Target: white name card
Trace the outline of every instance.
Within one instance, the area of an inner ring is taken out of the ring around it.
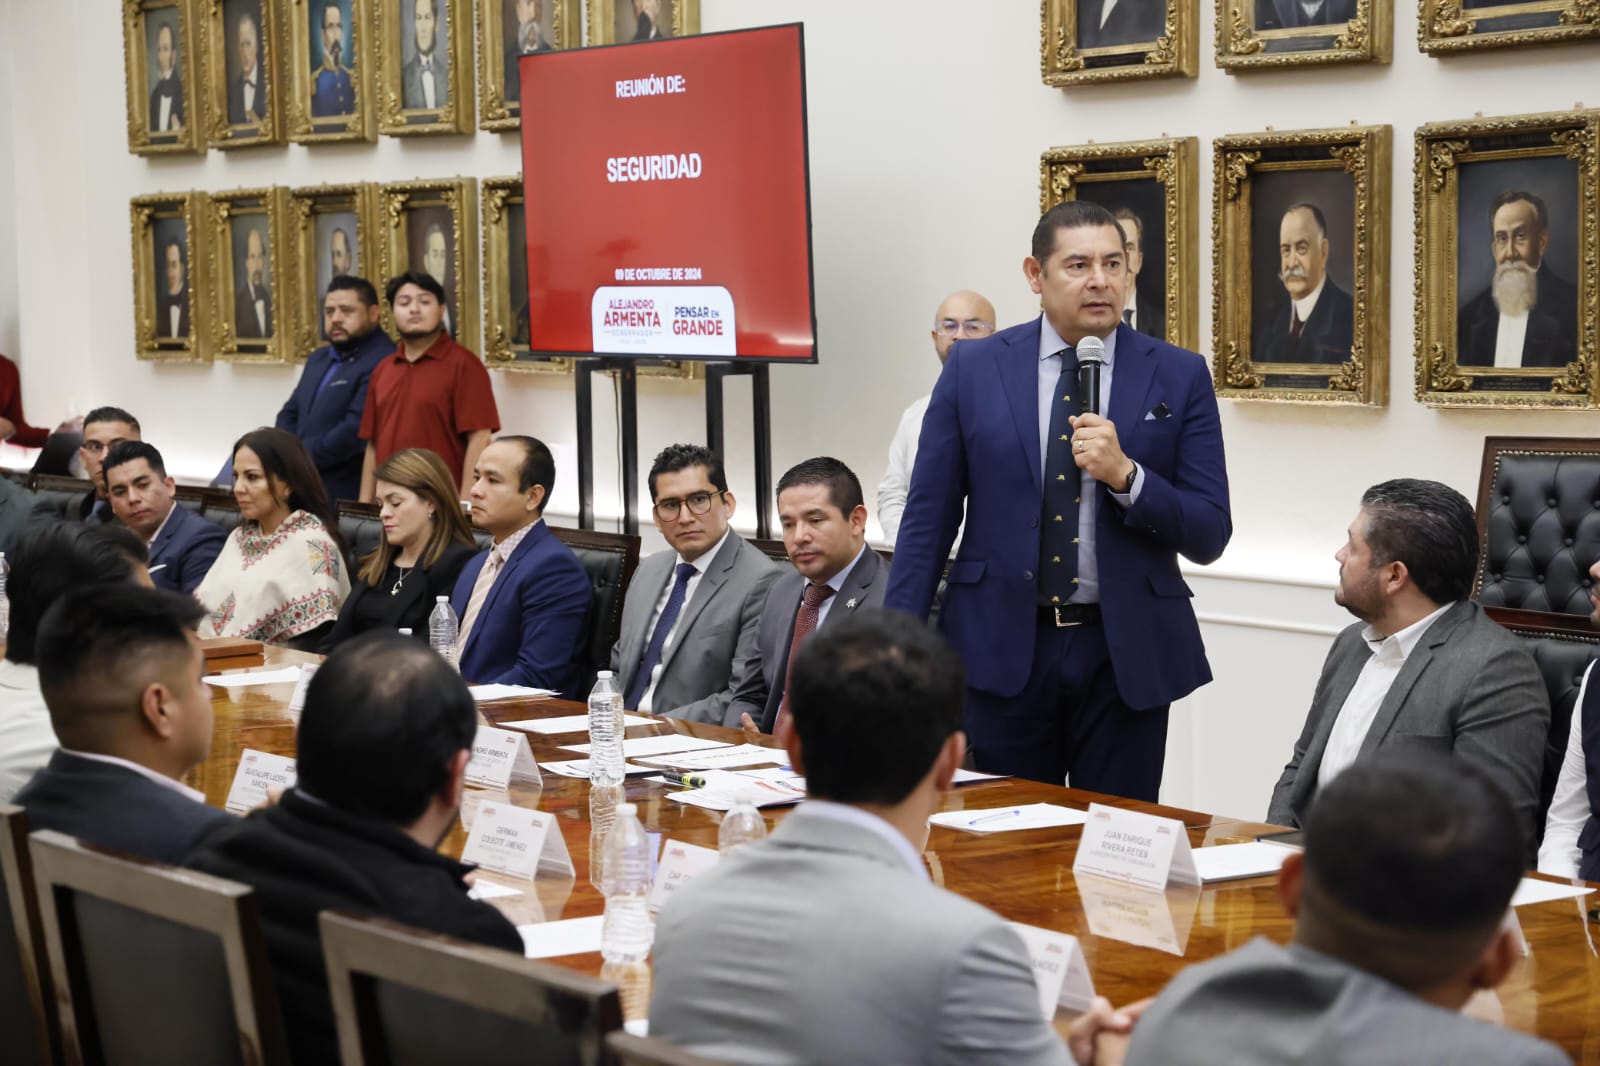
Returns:
[[[1033,966],[1039,993],[1041,1009],[1046,1020],[1052,1019],[1058,1007],[1080,1012],[1088,1009],[1094,997],[1092,979],[1076,937],[1011,921],[1010,926],[1019,934],[1027,947]]]
[[[269,801],[268,789],[287,789],[294,785],[297,778],[296,763],[294,759],[246,748],[241,754],[237,770],[225,803],[225,809],[231,812],[243,814]]]
[[[575,871],[562,836],[553,816],[545,812],[497,802],[486,802],[479,806],[461,859],[498,874],[531,881],[539,874],[574,876]]]
[[[524,733],[480,725],[473,743],[471,756],[465,772],[465,783],[475,787],[504,789],[514,777],[523,780],[542,781],[539,770]]]
[[[668,839],[663,847],[655,879],[649,899],[649,906],[652,911],[658,911],[670,896],[681,888],[697,875],[714,866],[720,858],[720,854],[716,849],[684,843]]]
[[[1198,884],[1199,880],[1185,829],[1179,821],[1091,803],[1073,868],[1075,874],[1089,874],[1157,890],[1165,888],[1168,883]]]
[[[289,704],[289,711],[298,715],[303,710],[310,681],[318,669],[318,664],[303,664],[300,669],[300,675]]]
[[[1094,935],[1152,948],[1178,956],[1184,956],[1200,895],[1198,886],[1182,886],[1164,890],[1153,890],[1091,876],[1075,877],[1090,932]]]

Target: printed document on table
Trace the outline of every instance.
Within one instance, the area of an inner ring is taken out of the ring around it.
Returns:
[[[736,746],[693,753],[680,753],[649,757],[647,761],[675,770],[706,770],[778,764],[788,762],[788,756],[784,750],[752,744],[741,744]]]
[[[1202,883],[1240,879],[1276,874],[1287,857],[1300,849],[1263,842],[1248,842],[1192,849],[1193,860]]]
[[[630,759],[689,751],[733,747],[724,742],[677,734],[662,735],[623,739],[623,758]],[[561,744],[562,749],[588,755],[592,749],[589,743]]]
[[[297,666],[285,667],[205,676],[202,680],[207,684],[226,688],[298,682],[302,670]]]
[[[1553,882],[1535,878],[1523,877],[1511,901],[1511,906],[1515,907],[1557,900],[1580,897],[1594,892],[1592,887]]]
[[[930,824],[979,834],[1078,825],[1087,822],[1087,812],[1054,804],[1036,803],[1010,807],[943,812],[930,816]]]
[[[553,690],[506,684],[486,684],[468,687],[476,702],[483,702],[514,698],[535,699],[549,698],[558,694]]]
[[[517,928],[524,942],[525,957],[534,959],[600,951],[601,945],[603,915],[524,925]]]
[[[588,716],[583,714],[560,717],[497,723],[499,728],[512,729],[545,735],[553,735],[569,733],[586,733],[588,728]],[[624,713],[624,727],[649,725],[655,723],[655,719],[638,715]]]
[[[748,796],[758,808],[794,804],[805,798],[804,791],[793,789],[779,783],[728,771],[708,770],[704,775],[708,782],[702,787],[671,792],[667,798],[673,801],[717,811],[730,810],[741,796]]]

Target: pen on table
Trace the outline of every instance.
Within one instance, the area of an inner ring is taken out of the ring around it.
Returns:
[[[683,774],[668,772],[663,772],[661,776],[670,782],[685,788],[696,788],[703,787],[708,783],[703,776],[696,774]]]
[[[1021,815],[1023,812],[1017,808],[1013,808],[998,813],[980,817],[970,820],[967,824],[968,827],[976,826],[984,823]]]

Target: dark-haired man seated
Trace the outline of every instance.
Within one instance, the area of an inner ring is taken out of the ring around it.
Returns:
[[[189,857],[187,866],[254,886],[295,1064],[338,1064],[339,1056],[318,928],[318,914],[329,909],[385,917],[423,929],[521,953],[523,945],[515,927],[492,906],[468,898],[464,865],[435,851],[454,823],[462,798],[464,774],[477,728],[476,704],[461,677],[427,646],[392,632],[370,632],[339,647],[317,672],[309,686],[297,736],[297,785],[278,802],[207,838]]]
[[[175,481],[167,475],[162,456],[155,447],[142,441],[122,441],[111,448],[102,466],[113,513],[148,547],[150,579],[156,587],[190,594],[200,585],[222,548],[227,535],[221,526],[175,503]]]
[[[213,726],[210,690],[202,681],[205,655],[193,630],[205,611],[191,596],[115,583],[69,590],[46,614],[37,634],[37,662],[40,683],[61,748],[16,796],[34,829],[51,829],[102,846],[168,863],[179,863],[198,839],[233,816],[205,804],[204,796],[180,780],[209,755]]]

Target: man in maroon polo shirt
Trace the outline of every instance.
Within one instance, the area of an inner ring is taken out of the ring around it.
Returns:
[[[375,469],[393,453],[406,448],[428,448],[442,457],[448,468],[459,472],[464,499],[478,456],[500,425],[487,369],[475,354],[457,343],[442,329],[445,297],[441,283],[429,273],[410,270],[391,279],[385,290],[402,344],[393,356],[379,362],[372,373],[359,436],[366,442],[360,490],[361,501],[370,502],[375,498]]]

